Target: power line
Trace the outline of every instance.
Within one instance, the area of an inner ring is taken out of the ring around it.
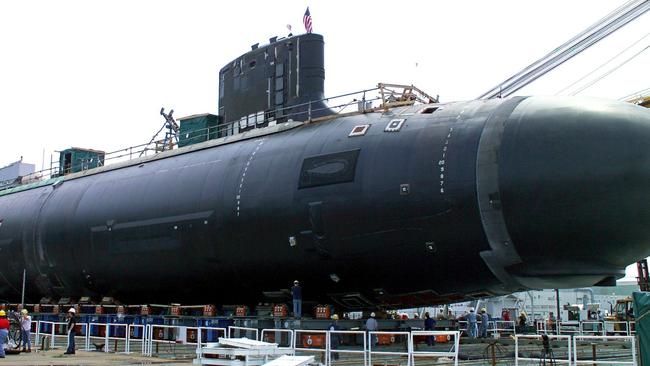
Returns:
[[[490,99],[498,97],[507,97],[564,63],[632,21],[650,10],[650,0],[639,1],[633,0],[626,3],[559,47],[500,84],[478,97],[480,99]]]
[[[620,68],[638,56],[645,51],[650,48],[650,44],[644,48],[615,67],[594,80],[593,80],[570,94],[572,96],[574,96],[588,88]]]
[[[642,37],[634,42],[623,50],[599,66],[579,79],[557,92],[555,95],[558,95],[574,86],[598,71],[611,62],[635,46],[650,35],[650,33],[648,33]]]
[[[637,91],[625,96],[618,99],[620,101],[626,101],[631,99],[637,97],[643,96],[647,94],[650,94],[650,88],[647,88]]]

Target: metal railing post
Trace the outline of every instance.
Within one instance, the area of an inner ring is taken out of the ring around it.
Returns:
[[[104,352],[107,353],[108,353],[109,349],[109,345],[110,329],[109,323],[105,323],[105,335]]]
[[[40,330],[40,326],[41,320],[37,321],[37,326],[35,334],[36,334],[36,338],[34,344],[35,349],[38,349],[39,343]]]

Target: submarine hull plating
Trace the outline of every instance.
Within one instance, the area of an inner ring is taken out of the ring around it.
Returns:
[[[333,119],[216,147],[181,149],[170,156],[95,174],[66,178],[55,184],[0,196],[0,290],[4,299],[18,299],[23,267],[28,271],[28,297],[32,302],[45,295],[62,296],[111,295],[127,303],[254,303],[262,299],[262,292],[288,288],[294,279],[302,280],[306,298],[332,300],[346,307],[425,305],[507,293],[528,288],[589,286],[624,275],[624,266],[650,254],[650,187],[650,113],[643,108],[616,102],[580,99],[531,97],[446,104],[423,111],[421,106]],[[370,125],[364,135],[349,136],[356,126]]]

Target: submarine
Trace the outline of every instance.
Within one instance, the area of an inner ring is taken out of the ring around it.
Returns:
[[[332,302],[346,309],[432,305],[505,294],[528,289],[614,285],[627,265],[650,255],[650,110],[624,102],[588,98],[536,96],[440,103],[435,97],[418,104],[408,100],[352,113],[338,114],[328,107],[324,93],[324,39],[312,33],[271,40],[226,64],[219,73],[218,133],[202,141],[152,155],[74,172],[63,171],[47,179],[0,191],[0,298],[18,300],[24,269],[27,275],[26,299],[49,297],[112,296],[126,303],[258,303],[269,293],[288,288],[294,280],[301,280],[305,300]]]

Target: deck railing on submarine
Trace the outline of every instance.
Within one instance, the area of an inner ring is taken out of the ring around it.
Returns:
[[[309,101],[302,103],[249,115],[238,120],[202,129],[193,130],[191,139],[197,142],[231,136],[243,132],[279,123],[291,121],[301,121],[307,123],[312,123],[343,116],[384,111],[396,107],[412,105],[416,103],[438,103],[438,97],[433,98],[413,85],[406,85],[379,83],[377,87]],[[111,151],[105,153],[102,165],[108,165],[130,160],[144,156],[149,156],[178,147],[178,135],[175,140],[158,140]],[[29,184],[37,184],[63,175],[57,160],[51,159],[49,168],[37,171],[14,180],[0,182],[0,191],[18,187]],[[89,169],[87,162],[79,162],[66,168],[70,171],[81,171]]]

